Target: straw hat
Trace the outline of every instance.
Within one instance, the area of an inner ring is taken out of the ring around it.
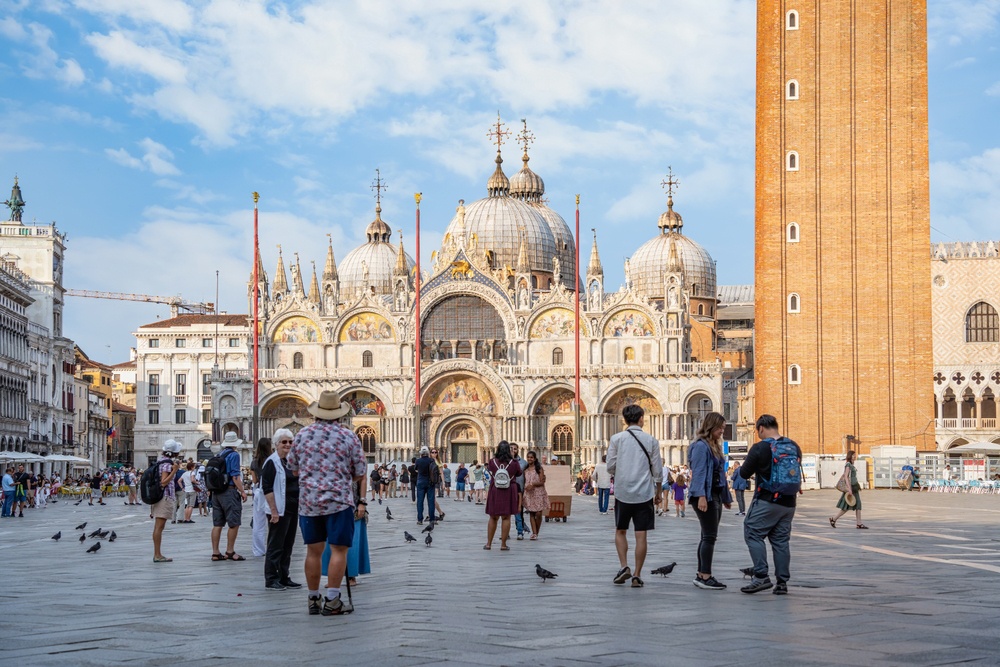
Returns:
[[[323,391],[318,401],[315,401],[307,407],[308,412],[319,419],[330,420],[335,420],[340,418],[347,414],[351,408],[350,404],[342,402],[338,393],[334,391]]]

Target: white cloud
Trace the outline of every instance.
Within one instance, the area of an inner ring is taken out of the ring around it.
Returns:
[[[144,151],[140,157],[135,157],[124,148],[114,149],[105,149],[105,154],[114,161],[124,166],[143,171],[148,171],[159,176],[179,175],[180,171],[172,162],[174,155],[167,147],[149,138],[145,138],[137,144]]]
[[[73,4],[79,9],[96,13],[114,18],[124,18],[143,24],[154,24],[161,27],[178,31],[184,31],[191,27],[193,16],[193,11],[188,5],[180,0],[73,0]]]
[[[1000,96],[1000,80],[991,86],[985,91],[987,95],[992,96]]]
[[[71,58],[60,58],[58,53],[49,45],[54,36],[52,31],[44,25],[33,22],[24,24],[9,16],[0,20],[0,35],[26,47],[15,51],[23,72],[28,78],[41,79],[53,79],[71,86],[78,86],[86,80],[86,76],[78,62]]]
[[[947,235],[945,240],[974,240],[997,239],[1000,234],[1000,227],[997,223],[996,211],[1000,209],[1000,148],[991,148],[977,155],[954,162],[935,162],[931,167],[932,200],[933,204],[931,224],[939,234]],[[938,215],[936,211],[945,211],[944,215]]]
[[[175,32],[119,26],[87,37],[99,57],[111,67],[127,69],[150,78],[121,84],[131,102],[171,120],[193,124],[211,144],[228,144],[243,134],[287,126],[290,118],[323,132],[367,105],[393,98],[423,99],[441,93],[454,99],[454,112],[467,111],[469,96],[492,98],[497,104],[535,115],[558,109],[579,109],[613,95],[660,110],[666,116],[706,122],[704,110],[713,110],[713,124],[726,124],[717,117],[743,104],[754,82],[754,3],[750,0],[708,0],[671,6],[669,20],[659,0],[639,0],[618,4],[612,12],[602,3],[516,1],[486,7],[452,0],[437,3],[433,9],[419,2],[307,2],[296,7],[216,0],[191,6],[192,18],[170,23]],[[111,9],[124,14],[127,0],[89,0],[77,4],[105,16]]]
[[[942,41],[951,45],[956,45],[966,41],[977,39],[996,31],[1000,25],[1000,0],[939,0],[928,4],[928,18],[929,38],[932,48],[937,41]]]

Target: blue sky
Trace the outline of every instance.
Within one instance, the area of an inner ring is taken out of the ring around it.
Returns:
[[[424,261],[437,245],[458,201],[482,198],[495,152],[485,134],[498,113],[512,126],[525,117],[534,136],[531,167],[545,179],[548,202],[572,224],[574,194],[580,193],[585,252],[591,226],[597,229],[609,290],[622,284],[624,259],[653,234],[666,200],[659,184],[670,165],[682,183],[675,199],[687,232],[717,259],[720,283],[751,283],[753,256],[753,136],[755,3],[746,0],[512,1],[502,3],[444,0],[267,2],[259,0],[0,0],[0,186],[5,194],[17,173],[27,202],[24,220],[55,221],[69,237],[65,281],[72,288],[183,296],[191,301],[214,300],[216,270],[220,273],[220,306],[230,312],[245,312],[252,239],[252,190],[261,192],[261,254],[272,278],[279,242],[287,258],[298,251],[304,270],[323,259],[327,233],[332,235],[338,259],[360,243],[375,206],[369,186],[378,167],[387,183],[382,215],[413,249],[413,191],[423,191]],[[1000,0],[935,0],[930,3],[930,115],[933,239],[1000,239]],[[71,299],[66,308],[66,333],[98,360],[126,360],[136,326],[168,315],[166,306]],[[503,150],[508,176],[520,168],[519,150],[510,144]]]

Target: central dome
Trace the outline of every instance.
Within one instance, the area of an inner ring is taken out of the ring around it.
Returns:
[[[668,201],[668,210],[660,216],[659,223],[661,233],[638,248],[629,260],[631,278],[635,291],[654,299],[664,299],[664,275],[669,263],[671,241],[675,244],[685,275],[684,284],[692,298],[716,299],[716,265],[710,254],[699,244],[681,233],[683,222],[681,216],[673,210],[672,196]]]
[[[366,228],[367,242],[349,252],[340,265],[338,270],[342,295],[350,301],[361,296],[367,283],[369,289],[374,288],[375,295],[387,295],[392,293],[393,285],[393,271],[397,262],[397,250],[390,241],[391,227],[380,218],[381,208],[376,206],[376,219]],[[405,254],[408,273],[415,264],[410,255]]]
[[[523,202],[505,195],[487,197],[466,206],[465,223],[466,241],[471,244],[472,234],[476,235],[479,250],[493,250],[495,266],[516,268],[521,239],[523,235],[530,271],[541,273],[551,273],[553,269],[552,259],[556,256],[556,242],[548,222],[538,210]],[[459,231],[460,222],[457,214],[449,224],[446,232],[455,237]],[[565,273],[570,267],[565,267],[561,269]]]

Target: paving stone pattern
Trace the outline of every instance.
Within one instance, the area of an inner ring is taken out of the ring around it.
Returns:
[[[250,558],[250,526],[242,528],[237,546],[248,562],[210,562],[209,519],[196,517],[196,525],[167,525],[163,547],[173,564],[152,563],[151,522],[142,507],[126,507],[117,499],[106,507],[59,503],[17,519],[1,519],[0,664],[75,665],[143,664],[148,665],[302,664],[369,665],[728,665],[758,663],[781,665],[891,665],[998,664],[1000,656],[996,617],[1000,609],[1000,497],[877,491],[864,493],[866,531],[855,530],[852,513],[831,530],[826,520],[838,496],[823,490],[804,495],[795,522],[790,595],[742,594],[739,568],[749,565],[739,517],[724,513],[713,573],[730,588],[718,593],[693,587],[699,529],[692,510],[685,519],[660,518],[652,534],[643,590],[610,583],[618,567],[614,550],[612,516],[599,516],[594,499],[575,497],[568,523],[544,523],[539,541],[510,541],[511,552],[483,551],[486,519],[481,506],[444,500],[446,519],[435,529],[433,546],[404,543],[403,529],[418,534],[413,507],[407,498],[387,501],[398,520],[387,522],[383,508],[373,503],[369,534],[374,572],[353,589],[356,612],[348,617],[308,617],[305,591],[265,592],[262,561]],[[73,527],[86,520],[88,533],[98,527],[116,529],[120,539],[89,555]],[[533,574],[536,562],[560,576],[544,584]],[[292,576],[301,582],[304,548],[296,547]],[[677,560],[675,572],[664,579],[648,571]],[[64,537],[57,543],[48,538],[59,529]]]

